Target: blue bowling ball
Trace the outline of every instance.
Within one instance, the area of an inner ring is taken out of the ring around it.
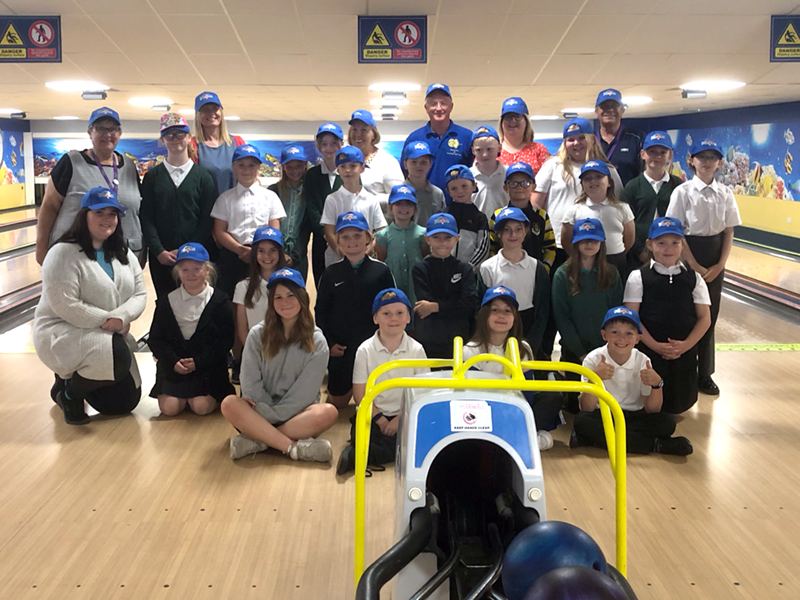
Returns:
[[[619,586],[609,577],[591,568],[580,566],[574,566],[555,569],[538,578],[533,584],[525,595],[523,600],[627,600],[627,596]]]
[[[534,581],[549,571],[563,567],[582,566],[596,570],[604,574],[607,574],[607,563],[602,551],[595,541],[586,532],[568,523],[556,521],[544,521],[527,527],[517,535],[508,547],[503,562],[502,578],[505,594],[509,600],[522,600]]]

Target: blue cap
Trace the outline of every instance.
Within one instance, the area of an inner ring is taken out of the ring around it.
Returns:
[[[608,165],[605,161],[595,160],[590,160],[583,164],[580,174],[581,179],[586,172],[594,171],[610,177],[610,171]]]
[[[89,189],[83,196],[81,202],[81,208],[88,208],[91,210],[97,210],[109,207],[117,209],[121,216],[125,215],[127,208],[119,204],[116,192],[110,189],[100,186]]]
[[[343,131],[341,127],[335,123],[330,122],[324,124],[319,127],[316,135],[317,139],[321,134],[326,133],[330,133],[336,136],[339,140],[344,140]]]
[[[439,233],[446,233],[454,236],[458,236],[458,228],[456,220],[453,215],[446,213],[438,213],[431,216],[427,222],[426,235],[429,236]]]
[[[357,110],[352,113],[349,123],[351,126],[355,120],[359,120],[370,126],[376,127],[376,122],[372,113],[368,110]]]
[[[609,100],[614,101],[620,104],[623,104],[622,99],[622,94],[617,89],[610,88],[600,92],[597,98],[595,106],[599,106],[602,103]]]
[[[706,150],[713,151],[719,154],[721,159],[724,155],[717,144],[713,140],[709,139],[703,139],[693,144],[690,149],[690,156],[694,157],[696,155]]]
[[[176,262],[186,259],[193,260],[200,262],[204,262],[209,261],[209,255],[207,249],[200,243],[189,242],[189,243],[184,244],[178,249]]]
[[[649,229],[648,236],[649,239],[655,239],[663,235],[670,234],[677,235],[684,239],[683,223],[680,220],[673,217],[661,217],[654,220]]]
[[[660,146],[668,149],[669,150],[673,150],[673,146],[671,138],[668,133],[661,131],[653,131],[646,136],[643,146],[643,149],[647,149],[654,146]]]
[[[289,268],[283,268],[271,274],[267,283],[267,288],[270,289],[275,286],[275,285],[284,281],[290,281],[302,288],[305,289],[305,281],[299,271]]]
[[[348,227],[354,227],[363,231],[369,230],[370,228],[364,215],[360,212],[349,211],[338,215],[335,229],[335,233],[337,233],[341,230]]]
[[[523,173],[529,176],[533,180],[535,181],[535,178],[532,166],[526,163],[522,162],[516,162],[509,166],[506,171],[504,182],[508,181],[509,177],[515,173]]]
[[[388,288],[379,292],[374,299],[372,306],[372,314],[374,315],[384,306],[396,303],[402,303],[411,311],[413,310],[412,306],[406,294],[401,290],[397,288]]]
[[[209,91],[205,91],[197,95],[195,99],[195,112],[199,112],[202,107],[207,104],[214,104],[219,105],[222,109],[222,104],[217,94]]]
[[[625,306],[619,306],[608,310],[606,314],[601,328],[605,328],[606,324],[613,319],[623,319],[627,320],[636,326],[638,333],[642,333],[641,325],[639,316],[637,312]]]
[[[501,228],[501,225],[506,221],[511,220],[521,222],[530,223],[528,218],[521,209],[508,206],[497,213],[494,229],[497,234]]]
[[[299,160],[305,162],[307,162],[305,151],[302,146],[295,145],[291,145],[284,148],[281,152],[280,164],[282,165],[293,160]]]
[[[458,179],[467,179],[475,182],[474,175],[468,166],[457,164],[448,169],[445,174],[445,184]]]
[[[236,147],[234,151],[232,162],[245,158],[255,158],[259,163],[264,164],[264,161],[259,150],[254,146],[249,144],[245,144]]]
[[[117,121],[118,124],[121,124],[120,118],[117,112],[107,107],[100,107],[92,112],[89,119],[88,126],[92,126],[94,122],[100,119],[105,118],[111,118]]]
[[[498,132],[493,127],[486,125],[481,125],[473,131],[472,138],[472,143],[474,143],[477,139],[485,137],[491,137],[495,139],[499,142],[500,141]]]
[[[581,118],[576,118],[569,121],[565,126],[563,130],[563,137],[565,138],[579,134],[594,134],[594,129],[592,125],[588,120]]]
[[[411,143],[405,146],[403,150],[403,160],[419,158],[423,156],[434,156],[434,154],[427,143],[419,141]]]
[[[584,240],[595,240],[605,242],[606,238],[602,223],[598,219],[588,218],[579,220],[575,223],[573,230],[572,243],[574,244]]]
[[[402,200],[410,201],[417,205],[417,200],[415,191],[413,187],[404,184],[394,185],[389,195],[388,202],[390,205]]]
[[[426,93],[426,99],[433,91],[441,91],[445,93],[452,98],[452,96],[449,87],[445,84],[439,83],[435,83],[428,86]]]
[[[256,228],[252,242],[252,246],[254,246],[258,243],[265,240],[274,242],[282,248],[284,247],[282,231],[266,226],[264,227]]]
[[[529,114],[528,108],[524,100],[519,97],[512,97],[505,100],[502,105],[501,117],[510,113],[522,115],[526,115]]]
[[[344,146],[338,150],[335,160],[336,166],[349,162],[364,163],[364,156],[361,150],[354,146]]]
[[[514,291],[507,287],[501,286],[487,289],[484,295],[481,303],[481,307],[497,298],[505,298],[509,300],[518,308],[519,305]]]

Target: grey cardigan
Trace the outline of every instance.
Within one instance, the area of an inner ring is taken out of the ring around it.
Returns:
[[[96,261],[89,259],[75,243],[58,243],[50,249],[42,267],[42,295],[36,310],[33,331],[34,346],[41,361],[62,378],[69,378],[77,370],[84,378],[95,380],[114,380],[112,333],[100,328],[108,318],[120,318],[126,327],[144,312],[146,301],[146,293],[141,266],[132,251],[128,252],[129,263],[125,266],[115,259],[112,263],[114,275],[113,282]],[[140,379],[135,359],[130,369],[135,381],[140,386]],[[136,341],[129,333],[125,338],[132,352],[136,347]]]
[[[311,353],[302,350],[297,343],[285,349],[272,359],[264,359],[262,355],[262,333],[265,325],[263,321],[253,327],[249,332],[243,353],[240,376],[242,396],[258,402],[257,411],[272,424],[281,423],[287,421],[310,405],[319,401],[321,384],[327,367],[329,353],[327,341],[320,328],[316,327],[314,333],[315,352]]]

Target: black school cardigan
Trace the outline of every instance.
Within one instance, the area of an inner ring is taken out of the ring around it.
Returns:
[[[150,330],[148,343],[154,356],[158,359],[155,385],[150,393],[150,397],[157,397],[167,376],[175,373],[174,365],[181,358],[194,358],[196,366],[196,372],[203,373],[211,395],[217,399],[236,392],[228,379],[227,356],[233,345],[235,330],[231,303],[227,295],[215,288],[212,296],[200,317],[196,331],[189,340],[184,340],[167,295],[158,299]]]

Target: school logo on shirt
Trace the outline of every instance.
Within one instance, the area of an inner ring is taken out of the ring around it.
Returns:
[[[451,138],[448,142],[448,146],[451,148],[456,149],[459,147],[460,143],[457,138]]]
[[[538,223],[536,223],[532,225],[532,227],[531,231],[534,236],[537,236],[542,232]]]

